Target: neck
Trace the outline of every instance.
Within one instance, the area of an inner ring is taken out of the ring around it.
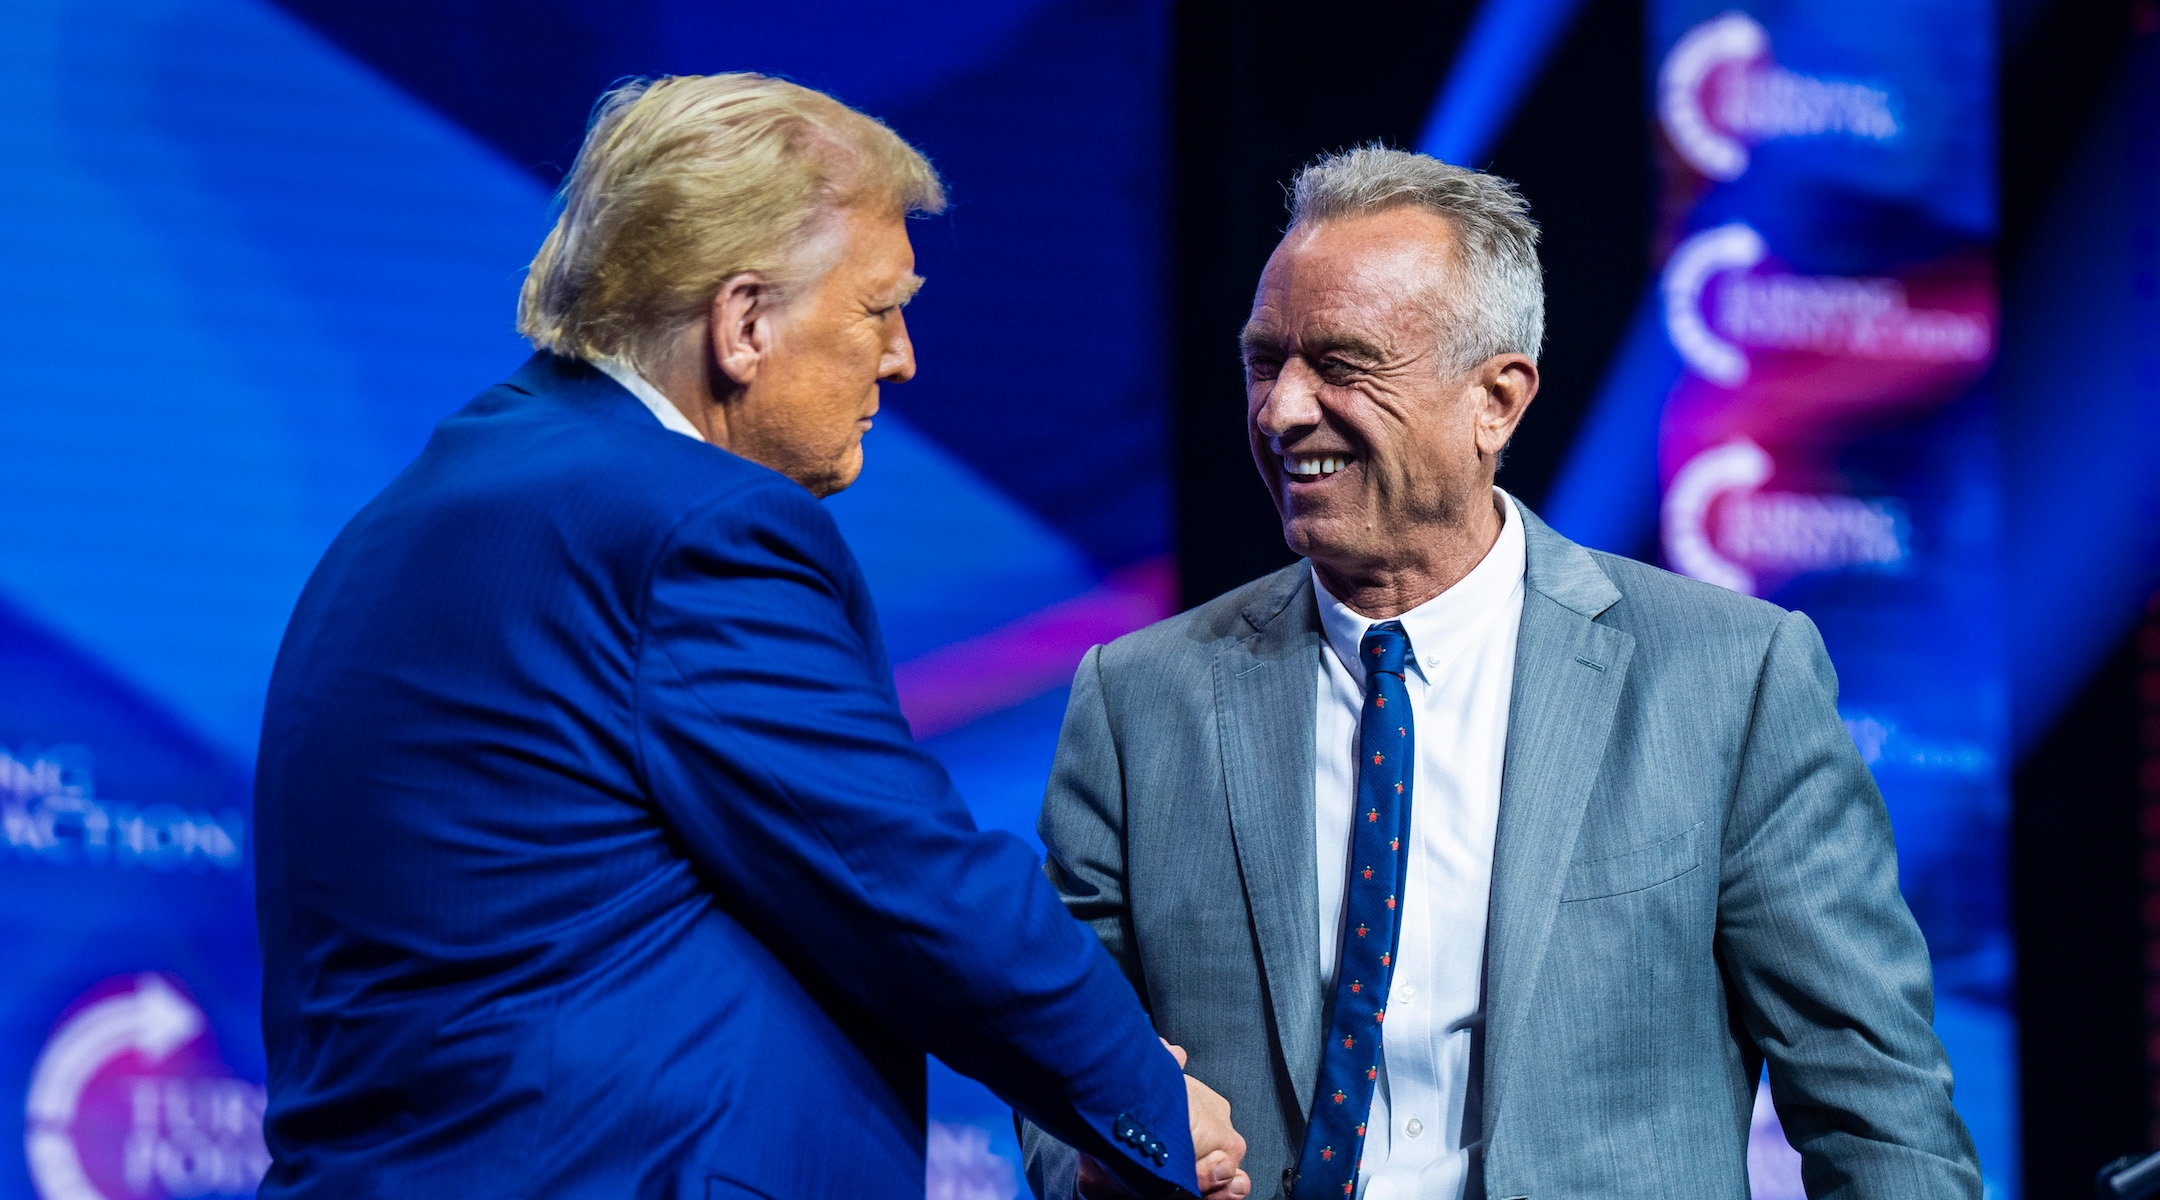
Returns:
[[[709,443],[730,450],[727,410],[722,397],[715,389],[717,367],[713,366],[706,338],[707,330],[702,323],[688,331],[662,362],[646,375],[647,381],[674,405]]]
[[[1461,521],[1433,527],[1404,539],[1400,552],[1383,561],[1363,560],[1329,562],[1319,554],[1313,555],[1314,568],[1330,594],[1361,616],[1377,620],[1394,618],[1436,597],[1466,577],[1491,551],[1504,527],[1499,493],[1487,488],[1489,503],[1468,505]]]

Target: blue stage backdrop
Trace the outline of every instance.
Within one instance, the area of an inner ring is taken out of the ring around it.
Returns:
[[[526,352],[510,330],[520,271],[547,226],[549,193],[600,87],[625,73],[761,69],[823,87],[887,119],[945,170],[955,206],[914,233],[927,289],[911,312],[922,377],[887,394],[862,483],[831,504],[871,578],[911,719],[985,823],[1030,837],[1071,671],[1083,649],[1164,615],[1170,602],[1158,307],[1160,75],[1165,16],[1153,0],[984,0],[891,6],[828,0],[757,13],[638,0],[358,5],[255,0],[11,0],[0,12],[0,153],[11,165],[0,207],[0,353],[10,365],[0,420],[9,466],[0,472],[0,827],[0,930],[11,964],[0,980],[0,1117],[22,1120],[24,1155],[0,1155],[0,1200],[113,1200],[251,1194],[264,1164],[248,793],[264,683],[290,604],[334,531],[417,452],[435,421],[514,368]],[[1009,1114],[972,1082],[933,1072],[930,1196],[1006,1200],[1021,1191]]]

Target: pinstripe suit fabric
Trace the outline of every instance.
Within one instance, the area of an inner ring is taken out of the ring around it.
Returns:
[[[419,459],[349,524],[323,559],[292,617],[268,698],[256,799],[272,1167],[263,1197],[918,1197],[924,1189],[924,1052],[934,1052],[1158,1190],[1193,1183],[1182,1079],[1109,959],[1064,913],[1017,838],[977,831],[942,770],[908,736],[859,569],[822,506],[785,477],[667,430],[617,384],[577,362],[544,356],[443,423]],[[1113,1131],[1138,1125],[1168,1145],[1164,1168],[1126,1153]]]
[[[1747,1197],[1745,1146],[1757,1073],[1767,1058],[1774,1096],[1814,1197],[1979,1197],[1971,1138],[1950,1105],[1951,1071],[1932,1028],[1928,951],[1899,893],[1888,815],[1836,712],[1836,681],[1820,638],[1806,616],[1569,543],[1524,510],[1528,560],[1499,813],[1484,979],[1487,1025],[1478,1055],[1486,1146],[1470,1195],[1560,1200]],[[1313,1108],[1327,1013],[1318,978],[1312,763],[1319,617],[1304,563],[1088,654],[1078,672],[1041,818],[1050,878],[1124,968],[1164,1035],[1189,1049],[1191,1072],[1230,1099],[1261,1200],[1280,1195]],[[1044,1196],[1070,1193],[1073,1152],[1033,1128],[1024,1132],[1031,1181]]]

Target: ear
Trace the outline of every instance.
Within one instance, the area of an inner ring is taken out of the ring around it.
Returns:
[[[1497,355],[1482,365],[1474,399],[1477,448],[1480,458],[1497,457],[1508,443],[1535,396],[1539,385],[1538,369],[1534,361],[1521,354]]]
[[[708,315],[712,365],[736,388],[747,387],[754,379],[763,360],[772,352],[777,304],[772,283],[759,273],[748,273],[725,279],[712,300]],[[714,388],[716,396],[724,389]]]

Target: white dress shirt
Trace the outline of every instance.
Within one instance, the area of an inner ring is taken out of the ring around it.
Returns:
[[[704,442],[704,436],[688,420],[681,411],[639,373],[625,364],[609,360],[595,359],[591,364],[622,386],[648,408],[665,428]]]
[[[1415,721],[1410,850],[1398,951],[1387,1001],[1383,1057],[1360,1168],[1359,1200],[1459,1200],[1482,1140],[1473,1032],[1482,1022],[1482,980],[1495,835],[1526,560],[1522,522],[1511,498],[1496,489],[1504,530],[1484,559],[1455,586],[1400,616],[1413,653],[1404,677]],[[1314,574],[1323,632],[1316,717],[1315,795],[1320,969],[1324,996],[1333,997],[1347,885],[1365,676],[1358,645],[1373,620],[1354,612],[1329,593]]]

